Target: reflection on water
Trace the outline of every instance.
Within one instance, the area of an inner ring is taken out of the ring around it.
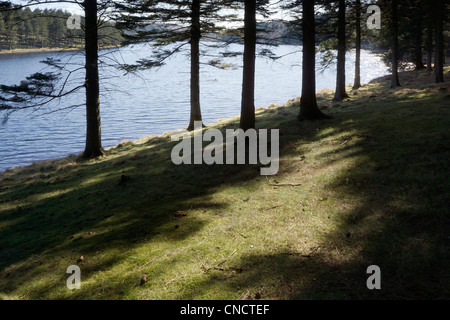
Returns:
[[[158,134],[187,126],[189,118],[189,60],[185,54],[175,56],[159,69],[143,71],[138,76],[126,75],[110,67],[101,67],[101,92],[102,140],[104,147],[111,147],[125,139],[134,140],[147,135]],[[71,153],[78,153],[83,150],[85,139],[85,110],[82,108],[41,115],[54,109],[84,102],[84,92],[80,91],[77,95],[61,101],[61,105],[37,111],[28,110],[14,113],[4,125],[0,125],[0,171],[13,166],[25,165],[35,161],[66,156]],[[299,96],[301,92],[301,48],[293,46],[280,46],[271,50],[277,54],[286,56],[276,61],[257,57],[256,72],[255,107],[267,106],[272,103],[283,104],[288,100]],[[222,70],[206,65],[201,65],[201,106],[205,125],[219,119],[238,115],[240,111],[242,68],[231,70]],[[34,72],[43,71],[44,65],[38,62],[48,57],[58,58],[64,60],[70,59],[71,64],[81,63],[84,57],[80,54],[64,53],[29,53],[0,55],[0,84],[15,84]],[[363,51],[362,56],[362,83],[387,73],[386,67],[376,55]],[[131,63],[147,54],[151,49],[143,45],[130,48],[123,48],[113,54],[118,60]],[[317,90],[335,87],[335,69],[331,68],[318,76]],[[354,70],[354,54],[349,52],[347,64],[347,82],[352,83]],[[240,57],[236,57],[232,62],[240,66]],[[231,50],[242,50],[241,45],[235,45]],[[82,73],[74,78],[78,81],[82,81],[83,77]]]

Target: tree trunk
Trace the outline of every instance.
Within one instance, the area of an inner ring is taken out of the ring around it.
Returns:
[[[431,22],[430,23],[428,26],[427,35],[427,39],[426,43],[427,47],[427,71],[430,72],[434,69],[432,69],[432,65],[433,45],[433,28]]]
[[[391,84],[391,88],[395,88],[400,86],[399,78],[398,73],[398,56],[399,58],[398,51],[398,9],[397,0],[391,0],[392,8],[392,71]]]
[[[346,83],[345,67],[346,57],[346,9],[346,5],[345,0],[339,0],[338,26],[338,47],[337,66],[336,89],[334,101],[341,101],[345,98],[348,98],[345,87]]]
[[[315,27],[314,4],[314,0],[303,0],[303,18],[302,22],[303,36],[303,51],[302,74],[302,89],[300,105],[300,110],[298,118],[300,121],[322,119],[331,117],[323,114],[318,107],[316,97],[316,72],[315,67],[316,63],[315,56]]]
[[[361,0],[356,0],[355,5],[355,10],[356,32],[356,40],[355,38],[356,43],[355,47],[356,51],[355,56],[355,76],[353,89],[355,90],[361,87],[360,73],[361,45]]]
[[[417,30],[415,40],[415,47],[414,58],[415,68],[416,70],[420,70],[425,69],[425,67],[423,63],[422,44],[422,40],[423,26],[422,19],[419,19],[418,22]],[[420,10],[418,14],[420,14],[420,16],[422,16],[421,9],[418,10]]]
[[[254,98],[255,76],[255,65],[256,43],[256,0],[245,0],[244,31],[244,46],[243,69],[243,76],[242,95],[241,106],[240,127],[244,130],[255,128],[255,115]]]
[[[427,57],[427,71],[429,72],[433,71],[432,66],[432,55],[433,53],[431,49],[429,52],[428,50]]]
[[[98,45],[97,12],[97,0],[84,0],[85,20],[85,40],[86,70],[86,111],[87,129],[85,150],[83,156],[87,158],[92,158],[100,156],[104,154],[101,142],[100,104],[99,99],[99,84],[98,61]]]
[[[444,0],[435,0],[436,4],[435,35],[435,82],[438,83],[444,82],[444,75],[443,71],[444,63],[444,44],[443,25],[445,5],[444,4]]]
[[[191,49],[191,67],[190,90],[190,119],[189,124],[187,129],[191,131],[194,129],[194,122],[197,121],[201,122],[202,118],[200,104],[200,82],[199,78],[200,70],[200,63],[199,58],[200,54],[199,50],[199,46],[201,34],[200,17],[200,0],[193,0],[191,6],[191,37],[190,41]]]

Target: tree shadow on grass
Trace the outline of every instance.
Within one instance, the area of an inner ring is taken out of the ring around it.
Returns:
[[[279,178],[301,169],[302,154],[308,151],[302,146],[318,144],[330,146],[330,150],[316,156],[326,160],[320,169],[324,170],[346,159],[354,159],[350,166],[324,182],[323,188],[330,198],[344,199],[350,206],[337,209],[333,231],[322,232],[317,249],[309,253],[290,250],[264,254],[250,253],[230,259],[222,268],[208,270],[195,287],[189,287],[178,294],[178,298],[199,298],[203,291],[215,287],[235,291],[240,298],[308,299],[333,298],[353,299],[372,298],[448,298],[449,278],[449,215],[446,201],[448,197],[448,139],[434,129],[445,127],[442,108],[430,108],[424,116],[423,105],[436,103],[434,98],[422,99],[420,106],[412,105],[407,114],[400,115],[394,107],[384,106],[383,111],[368,109],[366,114],[353,116],[352,111],[336,115],[332,121],[299,124],[289,112],[279,112],[269,109],[257,116],[261,128],[280,127],[281,157],[298,157],[295,161],[281,163]],[[193,236],[204,228],[207,220],[188,214],[190,210],[206,209],[213,215],[227,210],[229,204],[216,201],[212,196],[218,189],[253,181],[260,175],[259,166],[211,166],[202,165],[174,166],[170,160],[170,151],[175,144],[167,136],[154,138],[139,145],[123,145],[108,152],[108,157],[95,162],[67,163],[49,163],[5,173],[0,188],[0,291],[11,292],[30,283],[28,298],[66,298],[65,285],[67,266],[79,263],[83,265],[83,281],[93,289],[73,293],[72,298],[102,298],[102,291],[108,291],[108,296],[120,297],[139,287],[136,275],[146,270],[141,258],[132,270],[124,270],[120,278],[108,279],[108,272],[133,258],[130,253],[142,244],[150,243],[164,233],[166,242],[180,242]],[[373,264],[379,265],[382,271],[382,291],[371,291],[366,288],[367,267]],[[165,272],[178,257],[174,256],[153,267],[149,282]],[[187,213],[187,217],[180,219],[174,215],[179,211]],[[80,255],[87,257],[85,262],[76,262]],[[227,128],[234,128],[238,125],[232,122]],[[59,276],[50,276],[56,269]]]
[[[217,202],[209,196],[219,187],[250,181],[260,174],[259,166],[242,165],[228,166],[217,166],[195,165],[175,166],[170,159],[170,152],[175,143],[170,141],[168,136],[153,138],[140,146],[122,145],[107,152],[109,156],[95,161],[75,161],[71,159],[45,162],[32,166],[4,172],[1,180],[0,217],[0,291],[13,292],[18,288],[37,279],[45,279],[49,270],[58,270],[61,280],[46,285],[44,280],[36,287],[27,289],[29,296],[35,298],[43,297],[65,283],[65,270],[69,265],[80,263],[77,259],[82,255],[89,257],[99,256],[104,251],[114,248],[114,256],[93,262],[83,270],[84,279],[88,279],[97,272],[118,265],[127,257],[125,253],[165,232],[171,234],[167,241],[179,241],[187,238],[201,230],[206,222],[193,216],[180,220],[175,217],[176,212],[193,210],[206,209],[212,213],[226,210],[228,204]],[[57,265],[59,258],[65,265]],[[230,126],[237,129],[237,122]]]
[[[407,116],[392,107],[380,116],[373,110],[358,120],[350,121],[337,117],[332,124],[333,130],[320,136],[322,143],[339,146],[318,156],[326,160],[323,168],[338,164],[345,159],[354,159],[352,165],[330,179],[324,186],[329,198],[338,199],[350,205],[338,210],[334,230],[321,233],[320,242],[312,252],[301,252],[286,249],[282,252],[265,254],[248,254],[235,259],[219,270],[212,270],[197,289],[180,294],[178,298],[198,298],[197,293],[216,287],[223,291],[235,291],[240,299],[448,299],[450,295],[450,214],[448,206],[449,174],[448,158],[450,154],[448,139],[442,131],[449,123],[448,111],[442,105],[424,110],[427,105],[439,105],[439,101],[432,98],[425,99],[419,104],[408,105]],[[381,290],[368,290],[366,283],[368,278],[367,269],[371,264],[381,267]],[[341,130],[351,133],[338,139],[328,139]]]

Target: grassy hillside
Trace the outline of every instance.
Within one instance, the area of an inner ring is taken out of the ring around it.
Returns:
[[[145,138],[133,143],[124,143],[107,151],[107,156],[93,161],[82,161],[74,157],[40,163],[0,173],[0,297],[14,299],[360,299],[450,298],[450,220],[449,205],[450,111],[449,68],[445,68],[447,84],[434,85],[432,75],[424,72],[401,73],[402,88],[388,89],[389,82],[385,77],[350,93],[350,99],[340,104],[331,104],[332,91],[324,91],[319,94],[319,104],[335,119],[318,122],[297,122],[299,101],[257,110],[257,128],[280,128],[280,173],[270,177],[261,176],[257,165],[174,165],[169,157],[173,144],[169,134]],[[69,291],[66,287],[66,268],[74,264],[81,266],[82,290]],[[383,289],[370,291],[366,288],[367,267],[374,264],[381,268]],[[212,125],[220,129],[238,128],[238,117]],[[147,275],[147,283],[140,285],[143,274]]]

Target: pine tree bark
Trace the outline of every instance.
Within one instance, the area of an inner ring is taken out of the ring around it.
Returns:
[[[85,48],[86,80],[85,84],[86,90],[86,112],[87,128],[85,149],[83,155],[86,158],[92,158],[100,156],[104,154],[101,142],[100,102],[99,95],[99,83],[98,60],[98,39],[97,16],[97,0],[84,0],[85,20]]]
[[[399,21],[398,12],[398,0],[391,0],[392,18],[392,71],[391,84],[391,88],[395,88],[400,86],[398,71],[398,59],[399,61],[398,46]]]
[[[445,7],[444,0],[435,0],[436,5],[435,34],[435,82],[440,83],[444,82],[444,75],[443,71],[444,63],[444,38],[443,31],[444,23],[443,25]]]
[[[303,38],[302,86],[302,89],[300,105],[300,111],[298,117],[299,121],[308,120],[313,120],[331,118],[331,117],[322,113],[318,108],[316,96],[316,72],[315,68],[316,64],[315,55],[315,27],[314,4],[314,0],[303,0],[303,18],[302,22]]]
[[[255,76],[255,65],[256,43],[256,0],[245,0],[244,27],[244,46],[243,69],[243,78],[242,93],[241,106],[240,127],[244,130],[255,128],[255,115],[254,98]]]
[[[433,46],[433,28],[431,22],[430,23],[428,26],[427,35],[426,45],[427,47],[427,71],[430,72],[433,70],[432,67]]]
[[[361,51],[361,0],[356,0],[355,3],[355,17],[356,37],[355,42],[356,40],[355,49],[355,77],[354,82],[353,89],[356,90],[361,87],[360,73]]]
[[[194,122],[197,121],[201,122],[202,118],[200,104],[200,62],[199,60],[200,56],[200,52],[199,47],[201,35],[200,16],[200,0],[193,0],[191,6],[191,37],[190,42],[191,50],[190,59],[191,57],[190,90],[190,119],[189,124],[187,129],[190,131],[194,129]]]
[[[346,0],[339,0],[338,26],[338,50],[337,65],[336,88],[334,101],[341,101],[348,97],[345,86],[346,86],[346,68],[345,70],[346,55]]]

